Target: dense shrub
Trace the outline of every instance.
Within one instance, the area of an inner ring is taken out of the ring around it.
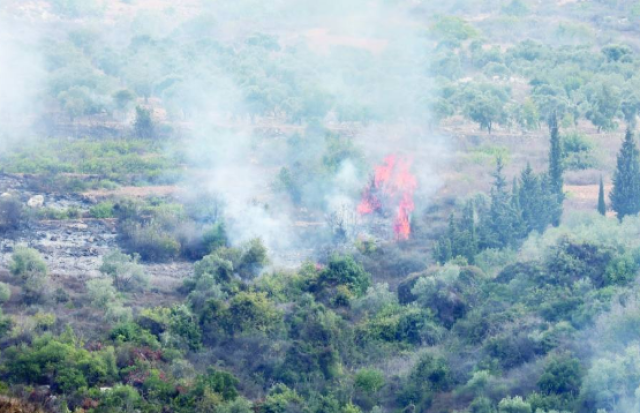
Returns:
[[[131,221],[124,221],[120,226],[123,236],[124,245],[130,250],[140,255],[143,260],[152,261],[164,261],[177,257],[180,251],[180,244],[176,238],[165,230],[157,223],[152,223],[145,225]]]
[[[544,371],[537,384],[541,391],[547,394],[558,394],[569,393],[573,395],[577,395],[579,391],[581,383],[581,369],[579,360],[570,356],[565,354],[554,357],[550,359],[545,367]]]
[[[11,291],[9,286],[7,284],[0,282],[0,305],[4,304],[6,302],[10,299],[11,295]]]
[[[103,274],[111,278],[116,289],[127,292],[134,291],[138,291],[144,289],[148,283],[148,278],[144,271],[144,269],[138,262],[138,257],[126,255],[119,251],[113,251],[104,257],[100,269]]]
[[[22,224],[25,218],[24,208],[18,199],[12,196],[2,196],[0,199],[0,232],[3,232],[19,228]]]
[[[363,295],[367,290],[370,284],[370,274],[365,271],[363,267],[350,256],[340,256],[336,255],[331,258],[325,269],[321,271],[318,277],[318,285],[320,288],[327,287],[335,287],[339,285],[345,285],[357,296]]]
[[[40,301],[44,296],[46,292],[44,288],[47,281],[48,272],[46,264],[42,257],[36,250],[23,247],[18,247],[12,256],[9,266],[11,274],[16,277],[23,290],[25,303]]]
[[[114,204],[111,202],[102,202],[95,205],[90,208],[89,211],[90,216],[94,218],[114,218]]]
[[[282,318],[282,314],[267,297],[265,293],[258,293],[240,292],[230,300],[228,311],[228,326],[230,334],[235,334],[254,331],[266,333],[275,332],[280,326]]]

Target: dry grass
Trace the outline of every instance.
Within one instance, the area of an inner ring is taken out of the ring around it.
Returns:
[[[174,195],[180,192],[180,188],[176,186],[143,186],[139,187],[135,186],[124,186],[113,190],[101,189],[87,191],[82,194],[84,196],[91,199],[98,199],[112,197],[130,197],[143,198],[153,196],[169,196]]]

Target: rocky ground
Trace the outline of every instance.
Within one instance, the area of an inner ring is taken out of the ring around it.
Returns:
[[[117,219],[80,218],[61,220],[41,220],[31,219],[26,227],[5,235],[0,241],[0,269],[7,270],[12,253],[17,246],[26,246],[38,250],[47,262],[52,278],[70,286],[90,278],[100,275],[99,268],[102,261],[102,257],[117,247]],[[26,205],[41,196],[43,200],[41,207],[63,209],[74,207],[82,211],[89,208],[91,201],[80,195],[38,194],[31,192],[24,179],[17,176],[0,175],[0,193],[15,193]],[[170,291],[192,272],[192,264],[187,262],[162,263],[144,264],[147,272],[150,276],[152,289]]]

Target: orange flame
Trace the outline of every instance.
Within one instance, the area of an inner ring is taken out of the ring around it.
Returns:
[[[384,163],[374,169],[374,175],[372,180],[363,192],[361,201],[357,209],[361,215],[382,211],[382,205],[376,193],[384,195],[389,202],[398,204],[397,212],[393,228],[397,240],[408,240],[411,232],[410,217],[415,208],[413,199],[414,193],[417,188],[417,179],[410,171],[412,163],[411,159],[398,157],[397,155],[389,155],[384,159]]]

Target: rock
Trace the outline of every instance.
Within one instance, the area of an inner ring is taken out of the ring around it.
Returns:
[[[39,208],[43,206],[44,204],[44,196],[42,195],[35,195],[28,200],[27,205],[31,208]]]

